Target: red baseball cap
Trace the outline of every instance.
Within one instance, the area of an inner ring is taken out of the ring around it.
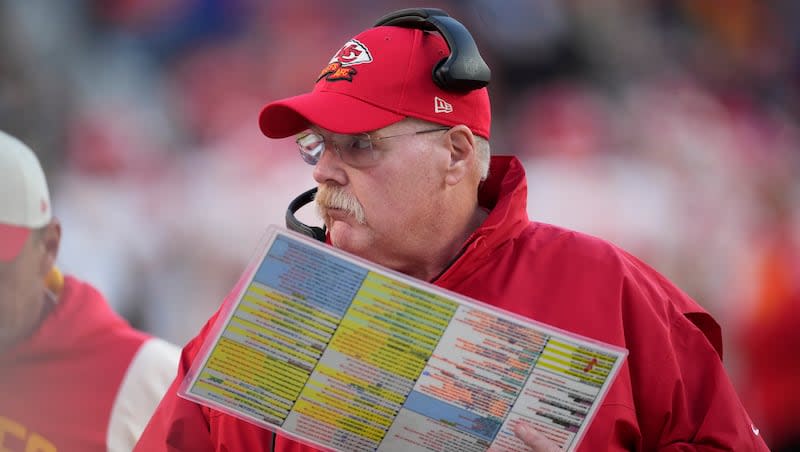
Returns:
[[[491,113],[487,88],[464,92],[443,91],[434,81],[432,75],[435,65],[450,54],[447,44],[439,34],[416,29],[393,26],[378,26],[365,31],[347,42],[321,71],[312,92],[268,103],[261,112],[259,122],[262,133],[271,138],[283,138],[299,133],[314,124],[336,133],[348,134],[366,132],[382,128],[408,117],[412,117],[448,126],[464,124],[476,134],[488,139],[490,135]]]

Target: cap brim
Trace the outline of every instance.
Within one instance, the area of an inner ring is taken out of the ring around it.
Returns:
[[[0,262],[8,262],[14,260],[19,254],[24,246],[27,239],[31,233],[31,229],[24,227],[4,224],[0,224]]]
[[[402,120],[405,116],[373,105],[347,95],[333,92],[312,92],[269,103],[262,110],[259,119],[259,124],[263,133],[269,138],[284,138],[298,133],[308,128],[311,123],[335,133],[350,134],[377,130]]]

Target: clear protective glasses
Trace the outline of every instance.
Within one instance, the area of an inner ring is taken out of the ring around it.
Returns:
[[[436,128],[380,137],[381,136],[373,136],[368,133],[363,133],[351,135],[339,134],[331,134],[327,139],[316,131],[310,129],[299,134],[296,139],[300,154],[303,160],[310,165],[316,165],[329,145],[330,145],[342,161],[350,166],[358,168],[369,167],[377,162],[379,153],[374,147],[374,143],[380,141],[391,138],[416,135],[449,130],[449,126]]]

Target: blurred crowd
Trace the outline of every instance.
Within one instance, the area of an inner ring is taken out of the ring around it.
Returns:
[[[726,364],[748,409],[774,450],[797,440],[800,405],[800,271],[800,27],[800,3],[790,0],[471,0],[453,1],[112,0],[0,0],[0,129],[16,135],[38,151],[52,183],[54,210],[64,227],[60,266],[100,287],[116,309],[138,327],[180,344],[192,337],[237,280],[267,224],[282,224],[287,203],[313,184],[310,168],[298,159],[292,140],[268,140],[258,132],[257,115],[264,102],[309,90],[321,68],[347,39],[390,10],[416,6],[441,7],[470,28],[492,70],[493,153],[519,155],[529,174],[529,210],[531,218],[584,231],[621,245],[668,276],[715,316],[725,331]]]

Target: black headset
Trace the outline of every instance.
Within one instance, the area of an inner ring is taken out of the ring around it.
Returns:
[[[433,8],[408,8],[389,13],[376,22],[375,26],[391,25],[439,32],[445,40],[450,50],[450,55],[442,60],[433,68],[432,73],[433,80],[440,88],[450,91],[469,91],[482,88],[489,84],[491,73],[490,69],[481,56],[474,39],[464,25],[448,15],[444,10]]]
[[[310,226],[303,223],[294,215],[299,209],[308,204],[313,202],[318,189],[316,187],[302,193],[289,203],[285,216],[286,227],[291,230],[316,239],[325,243],[326,237],[326,231],[325,227]]]
[[[465,92],[482,88],[489,84],[491,73],[490,69],[483,59],[472,36],[465,26],[440,9],[432,8],[408,8],[389,13],[378,20],[374,26],[390,25],[439,32],[450,49],[450,55],[436,64],[432,70],[432,78],[439,87],[447,91]],[[304,206],[314,201],[317,187],[304,192],[290,202],[285,215],[286,228],[324,242],[326,238],[326,227],[309,226],[296,219],[295,213]]]

